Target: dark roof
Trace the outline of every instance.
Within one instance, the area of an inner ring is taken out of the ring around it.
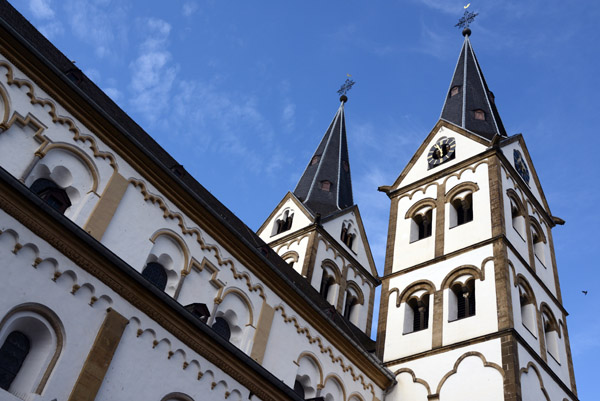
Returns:
[[[495,104],[493,94],[488,87],[470,42],[468,33],[466,34],[456,67],[442,111],[441,118],[465,129],[491,140],[495,134],[507,136]],[[485,114],[485,120],[474,119],[474,110],[482,110]],[[452,88],[458,88],[458,93],[452,96]]]
[[[251,249],[261,254],[266,266],[281,275],[297,293],[301,294],[314,309],[323,312],[329,305],[312,286],[280,257],[245,224],[197,181],[149,135],[84,74],[25,18],[5,0],[0,0],[0,27],[11,34],[70,87],[118,130],[125,139],[141,150],[172,178],[172,180],[186,191],[206,210],[221,221],[223,227],[231,232]],[[372,347],[372,340],[365,334],[348,326],[337,313],[335,318],[328,320],[354,342],[367,350]],[[77,71],[76,79],[70,74]],[[90,235],[82,231],[86,235]]]
[[[342,102],[320,143],[310,160],[294,191],[294,195],[314,214],[319,214],[324,217],[337,211],[342,210],[353,205],[352,187],[347,144],[344,110],[345,97]],[[325,180],[331,183],[329,190],[322,189],[322,184]]]

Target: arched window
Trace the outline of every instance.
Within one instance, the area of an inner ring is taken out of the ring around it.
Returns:
[[[8,390],[19,372],[30,350],[30,342],[28,337],[20,331],[12,331],[6,338],[0,350],[0,389]]]
[[[323,180],[325,181],[321,181],[321,190],[329,192],[331,189],[331,182],[327,180]]]
[[[275,227],[275,235],[289,230],[291,229],[294,213],[289,211],[291,210],[286,210],[283,214],[281,218],[276,220]]]
[[[411,242],[417,241],[432,236],[432,209],[427,210],[422,210],[421,212],[417,212],[412,218],[411,231]]]
[[[480,109],[473,111],[473,116],[475,120],[484,120],[486,119],[486,115],[484,111]]]
[[[228,341],[230,340],[231,334],[231,330],[227,320],[221,317],[216,317],[214,322],[212,326],[212,329],[223,338]]]
[[[349,248],[352,249],[352,247],[356,234],[352,232],[353,230],[352,223],[348,222],[348,223],[344,222],[342,226],[342,228],[340,236],[341,241]]]
[[[320,291],[319,291],[322,297],[329,301],[330,296],[330,292],[331,286],[335,284],[335,278],[332,276],[328,275],[326,271],[325,272],[324,270],[323,275],[321,280]]]
[[[452,97],[458,94],[459,94],[460,90],[460,86],[453,86],[450,91],[450,97]]]
[[[49,179],[43,178],[39,178],[31,185],[30,189],[50,206],[62,214],[71,206],[71,202],[65,190]]]
[[[350,291],[346,291],[346,298],[344,308],[343,315],[346,319],[350,320],[350,318],[354,308],[358,303],[358,301],[357,297],[353,295]]]
[[[553,357],[553,359],[559,362],[559,332],[558,325],[555,318],[550,312],[544,310],[542,317],[544,332],[545,341],[547,353]]]
[[[531,226],[532,241],[534,253],[535,257],[540,261],[543,266],[545,266],[545,238],[542,230],[536,220]],[[532,216],[529,218],[533,220]]]
[[[406,313],[407,315],[405,321],[405,333],[409,333],[424,330],[428,328],[429,312],[429,294],[425,294],[418,298],[414,297],[408,300],[406,304]]]
[[[475,294],[475,279],[470,279],[463,284],[459,283],[454,284],[451,288],[453,296],[452,298],[455,303],[456,308],[454,317],[454,310],[451,310],[450,316],[450,320],[456,320],[474,316],[476,311]]]
[[[527,288],[521,283],[519,286],[519,295],[521,318],[523,326],[531,333],[537,338],[536,331],[536,309],[531,291],[531,290]]]
[[[310,165],[313,165],[318,163],[320,159],[320,155],[315,155],[311,160]]]
[[[294,384],[294,391],[300,398],[304,399],[305,397],[305,392],[304,387],[300,381],[296,379],[295,383]]]
[[[165,269],[160,263],[154,262],[149,262],[145,267],[142,272],[142,276],[148,280],[149,282],[162,291],[164,291],[166,287],[167,281],[167,274]]]
[[[507,193],[510,203],[511,211],[511,215],[512,225],[515,230],[521,237],[524,241],[526,239],[525,230],[525,221],[524,208],[518,195],[513,189],[508,189]]]
[[[458,195],[451,202],[451,206],[452,208],[450,218],[450,228],[464,224],[473,221],[473,198],[472,193],[463,193],[462,196]]]

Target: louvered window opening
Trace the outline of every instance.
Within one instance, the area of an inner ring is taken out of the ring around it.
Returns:
[[[49,179],[41,178],[33,183],[30,188],[32,192],[39,196],[48,205],[62,214],[71,206],[71,202],[65,190],[61,188],[55,183]]]
[[[212,328],[215,332],[227,341],[229,341],[231,336],[231,330],[227,320],[221,317],[217,317],[216,319],[215,317],[215,322],[213,323]]]
[[[409,307],[411,307],[413,311],[413,332],[418,331],[424,330],[428,328],[429,310],[428,299],[428,295],[424,295],[422,300],[417,301],[416,299],[409,300]]]
[[[457,285],[453,288],[457,301],[457,319],[461,319],[473,316],[475,315],[475,292],[474,281],[470,280],[464,287],[461,285]]]
[[[418,228],[418,236],[417,240],[423,239],[432,236],[432,211],[430,210],[423,215],[419,214],[412,218],[416,224]]]
[[[7,336],[5,341],[0,350],[0,389],[8,390],[19,372],[30,350],[30,341],[26,335],[19,331],[13,331]]]
[[[473,219],[472,194],[468,194],[464,199],[456,199],[452,202],[452,206],[453,206],[456,212],[457,221],[456,222],[456,226],[461,225],[472,221]]]
[[[147,264],[142,273],[143,277],[156,287],[162,291],[164,291],[166,287],[167,281],[167,274],[165,268],[159,263],[155,262],[151,262]]]

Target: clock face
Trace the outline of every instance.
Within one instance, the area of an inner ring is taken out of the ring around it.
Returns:
[[[430,148],[427,158],[430,169],[439,165],[455,157],[455,150],[456,146],[455,139],[451,137],[450,138],[442,137]]]
[[[516,149],[515,148],[513,153],[514,157],[514,162],[516,170],[526,183],[528,184],[529,182],[530,177],[528,168],[526,163],[523,157],[520,152]]]

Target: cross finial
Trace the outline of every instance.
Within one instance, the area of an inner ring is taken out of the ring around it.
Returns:
[[[347,78],[344,83],[337,92],[340,96],[340,100],[344,102],[347,101],[346,93],[350,90],[355,83],[355,81],[354,81],[349,78]],[[347,76],[351,76],[348,73]]]
[[[470,30],[469,26],[474,20],[478,13],[470,12],[468,11],[468,7],[469,7],[471,3],[470,3],[463,7],[465,8],[464,14],[459,20],[455,27],[461,28],[465,28],[463,30],[463,36],[466,36],[471,34],[471,30]]]

